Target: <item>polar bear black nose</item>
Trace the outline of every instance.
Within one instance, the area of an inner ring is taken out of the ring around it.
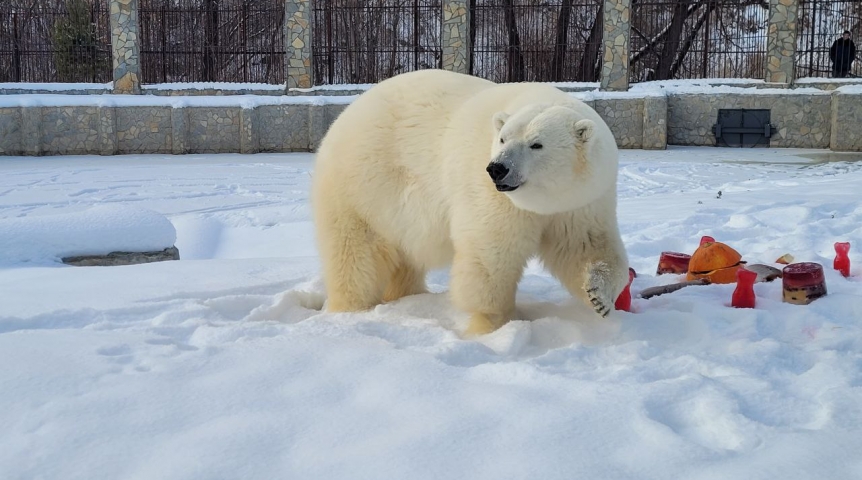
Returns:
[[[488,165],[486,169],[492,179],[496,183],[498,183],[506,177],[509,173],[509,169],[501,163],[493,162]]]

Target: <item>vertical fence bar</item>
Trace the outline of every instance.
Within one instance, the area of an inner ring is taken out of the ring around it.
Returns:
[[[13,14],[13,66],[15,82],[22,82],[21,46],[20,45],[21,41],[19,25],[19,14],[16,10]]]
[[[413,12],[413,69],[415,70],[419,69],[420,48],[421,50],[420,41],[420,18],[419,0],[414,0],[412,12]]]
[[[815,61],[815,46],[816,36],[814,33],[817,29],[817,5],[816,0],[807,0],[811,8],[811,29],[809,51],[809,66],[808,77],[813,76]]]
[[[327,83],[334,83],[334,63],[335,65],[333,38],[333,10],[331,5],[326,5],[326,33],[327,31],[326,40],[327,64]]]
[[[714,5],[707,4],[707,6],[705,27],[702,66],[702,77],[707,78],[709,74],[708,66],[709,62],[710,42],[712,15]],[[716,0],[708,0],[709,3],[712,3]]]
[[[246,54],[248,51],[249,40],[248,42],[248,28],[247,24],[249,15],[248,4],[243,2],[241,6],[240,26],[241,36],[244,48],[242,53]],[[249,82],[248,65],[248,55],[242,55],[242,59],[240,62],[242,73],[242,82]]]
[[[167,72],[167,54],[168,50],[167,37],[167,18],[165,4],[160,4],[160,20],[162,28],[160,30],[161,50],[160,54],[162,70],[161,82],[167,82],[168,75]]]

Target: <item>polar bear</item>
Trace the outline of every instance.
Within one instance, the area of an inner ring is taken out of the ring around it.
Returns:
[[[610,129],[592,108],[552,86],[534,83],[498,84],[476,77],[440,70],[422,70],[388,78],[358,97],[334,120],[316,154],[311,199],[327,297],[326,312],[360,311],[407,296],[426,292],[425,275],[428,270],[451,266],[450,295],[454,305],[469,315],[468,335],[489,333],[514,318],[516,289],[528,260],[536,255],[569,292],[587,302],[604,317],[628,282],[628,261],[618,228],[616,210],[618,151]]]

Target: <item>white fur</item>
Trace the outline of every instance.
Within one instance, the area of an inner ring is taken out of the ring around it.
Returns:
[[[317,154],[312,200],[328,298],[327,311],[355,311],[425,291],[424,274],[430,269],[452,265],[450,292],[455,305],[471,315],[470,332],[483,333],[497,328],[514,315],[516,288],[528,259],[537,254],[570,292],[593,304],[597,311],[605,315],[628,281],[628,265],[616,221],[616,183],[618,152],[611,131],[592,108],[551,86],[528,83],[498,85],[475,77],[437,70],[426,70],[400,75],[380,83],[358,98],[334,121]],[[518,188],[508,193],[498,192],[486,169],[491,161],[506,163]]]

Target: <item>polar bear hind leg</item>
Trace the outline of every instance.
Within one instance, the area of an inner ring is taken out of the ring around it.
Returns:
[[[406,296],[420,294],[428,292],[425,281],[426,272],[410,263],[403,254],[398,254],[398,261],[390,275],[387,287],[382,298],[384,302],[391,302]]]
[[[362,218],[351,212],[331,210],[320,216],[317,223],[319,243],[326,290],[328,295],[326,312],[343,312],[367,310],[380,303],[383,297],[385,281],[396,269],[395,261],[396,252],[379,237]]]
[[[381,303],[394,301],[409,295],[427,293],[425,281],[425,271],[413,265],[399,249],[388,243],[369,226],[367,222],[354,213],[329,211],[318,223],[318,235],[321,240],[320,245],[325,285],[328,296],[326,308],[327,312],[343,312],[367,310]]]

